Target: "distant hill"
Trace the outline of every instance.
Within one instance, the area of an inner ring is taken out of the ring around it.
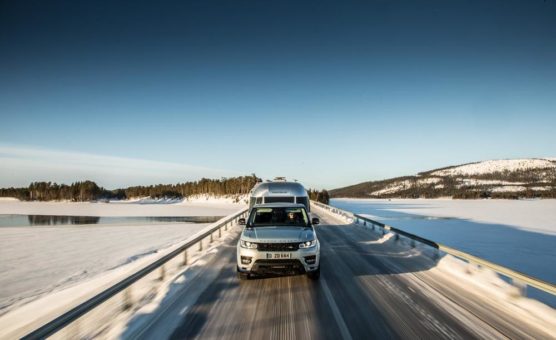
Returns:
[[[377,181],[371,181],[336,189],[330,191],[330,197],[335,198],[343,197],[366,198],[433,198],[442,197],[465,198],[532,198],[536,197],[547,198],[556,198],[556,158],[531,159],[490,160],[448,167],[422,172],[416,175],[400,177]]]

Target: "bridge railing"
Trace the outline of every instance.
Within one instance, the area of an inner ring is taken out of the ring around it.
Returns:
[[[369,226],[373,229],[376,227],[381,229],[383,233],[388,232],[394,233],[397,239],[402,236],[412,241],[413,246],[415,241],[423,244],[463,260],[469,263],[488,268],[501,275],[510,279],[518,288],[525,288],[525,286],[530,286],[552,295],[556,295],[556,285],[505,267],[487,260],[439,243],[402,230],[371,219],[370,218],[315,201],[311,201],[311,203],[334,214],[338,215],[348,220],[352,220],[357,225]],[[526,289],[521,289],[522,294],[526,294]]]
[[[202,251],[204,247],[213,242],[214,238],[222,236],[222,230],[226,231],[237,222],[239,218],[246,216],[247,212],[246,208],[213,224],[209,229],[152,262],[148,264],[104,290],[60,315],[45,323],[41,326],[23,336],[22,339],[43,339],[48,337],[61,338],[70,338],[95,337],[95,333],[102,329],[104,322],[109,322],[123,312],[128,311],[139,301],[153,295],[154,285],[161,285],[170,268],[170,261],[177,267],[183,267],[188,264],[188,249],[198,246],[198,251]],[[78,322],[88,316],[96,322]]]

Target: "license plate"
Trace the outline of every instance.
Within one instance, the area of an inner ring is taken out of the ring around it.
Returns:
[[[266,259],[290,259],[291,257],[291,253],[266,253]]]

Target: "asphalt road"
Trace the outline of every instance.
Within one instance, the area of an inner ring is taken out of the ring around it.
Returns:
[[[490,302],[465,290],[455,288],[427,271],[435,262],[412,248],[380,243],[380,235],[356,226],[340,224],[333,218],[321,216],[322,223],[317,230],[321,246],[321,280],[314,282],[303,275],[238,281],[235,271],[235,241],[224,244],[218,254],[206,264],[206,272],[199,273],[187,287],[153,314],[152,320],[144,324],[142,330],[123,336],[136,338],[209,339],[362,339],[376,338],[385,339],[418,339],[448,338],[455,339],[484,338],[524,338],[547,339],[555,336],[527,324]]]

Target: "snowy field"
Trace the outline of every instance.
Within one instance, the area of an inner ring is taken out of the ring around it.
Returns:
[[[356,213],[367,215],[371,218],[395,227],[489,260],[550,282],[556,282],[556,266],[550,265],[556,262],[556,200],[462,200],[440,199],[332,199],[331,205]]]
[[[239,206],[235,198],[229,197],[218,198],[202,196],[187,200],[145,199],[118,201],[111,201],[110,203],[98,202],[93,203],[85,202],[21,202],[14,199],[0,198],[0,214],[43,215],[64,215],[87,216],[103,216],[107,217],[124,216],[223,216],[228,215],[237,210]]]
[[[57,291],[87,280],[102,273],[145,257],[188,238],[208,225],[204,223],[151,223],[143,225],[135,224],[70,225],[64,226],[17,227],[0,227],[0,315],[21,305],[53,291]],[[229,215],[245,206],[230,199],[211,199],[201,198],[192,201],[167,202],[142,200],[131,202],[101,203],[39,202],[21,202],[14,200],[0,200],[0,214],[30,214],[86,216],[220,216]]]

